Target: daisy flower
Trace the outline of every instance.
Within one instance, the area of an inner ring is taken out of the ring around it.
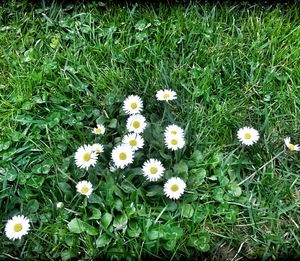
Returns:
[[[12,240],[19,239],[23,236],[27,234],[28,234],[29,229],[30,225],[29,223],[29,219],[28,219],[22,215],[18,215],[13,217],[9,220],[8,221],[5,227],[5,232],[7,237]]]
[[[104,150],[104,149],[103,145],[102,145],[98,143],[94,144],[92,146],[93,151],[97,154],[99,154],[103,152]]]
[[[176,92],[170,89],[163,89],[165,90],[161,90],[157,91],[156,96],[157,100],[162,101],[166,101],[173,100],[177,98],[176,96]]]
[[[177,177],[171,177],[164,185],[164,194],[171,199],[179,199],[184,192],[185,188],[186,188],[186,184],[181,178]]]
[[[136,95],[129,95],[125,100],[123,104],[123,109],[125,112],[125,113],[130,115],[135,114],[139,114],[141,111],[143,107],[143,103],[140,97]]]
[[[284,139],[285,144],[290,151],[300,151],[300,147],[298,144],[294,144],[296,145],[290,143],[290,139],[291,141],[290,137],[288,137]]]
[[[181,135],[177,135],[167,134],[165,137],[165,143],[168,149],[174,150],[182,149],[184,147],[185,143],[184,137]]]
[[[98,123],[96,128],[93,128],[92,132],[97,135],[103,135],[105,133],[105,129],[104,125],[100,124],[99,125]]]
[[[124,137],[122,142],[127,145],[131,147],[131,149],[135,151],[143,147],[144,143],[144,140],[141,135],[135,133],[131,133],[125,136]]]
[[[166,135],[164,136],[173,135],[177,135],[184,136],[184,130],[178,126],[174,124],[167,126],[164,133]]]
[[[258,131],[253,128],[249,127],[243,127],[238,130],[237,136],[239,140],[240,141],[245,145],[249,146],[255,143],[259,140],[259,135]]]
[[[116,168],[120,168],[122,169],[129,164],[133,162],[133,155],[134,153],[132,149],[127,145],[122,144],[114,148],[112,152],[112,159]]]
[[[91,182],[85,180],[83,181],[78,182],[76,186],[77,192],[78,192],[83,195],[86,195],[88,197],[90,196],[93,190],[93,188]]]
[[[163,174],[165,170],[165,169],[160,161],[155,159],[149,159],[148,161],[144,162],[142,169],[143,170],[143,174],[148,180],[153,181],[157,181]]]
[[[57,208],[63,208],[64,206],[63,202],[58,202],[56,205]]]
[[[140,133],[142,133],[144,130],[146,126],[146,124],[145,117],[139,114],[135,114],[135,115],[130,116],[127,121],[127,125],[126,126],[129,132]]]
[[[97,160],[97,153],[95,153],[93,147],[90,145],[83,145],[76,151],[75,156],[75,161],[76,165],[80,168],[84,168],[87,170],[90,166],[94,166],[96,164]]]

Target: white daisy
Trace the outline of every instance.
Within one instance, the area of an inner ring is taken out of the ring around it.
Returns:
[[[129,132],[140,133],[142,133],[144,130],[146,126],[146,122],[145,117],[139,114],[135,114],[135,115],[130,116],[127,121],[127,125],[126,126]]]
[[[56,205],[57,208],[63,208],[64,206],[63,202],[58,202]]]
[[[99,154],[103,152],[104,150],[104,149],[103,145],[102,145],[98,143],[94,144],[92,146],[93,151],[97,154]]]
[[[90,166],[94,166],[96,164],[97,160],[97,153],[95,153],[93,147],[90,145],[83,145],[76,151],[75,156],[75,161],[76,165],[80,168],[84,168],[87,170]]]
[[[177,177],[171,177],[164,185],[164,191],[165,195],[171,199],[179,199],[184,192],[185,188],[186,188],[186,184],[181,178]]]
[[[22,215],[18,215],[13,217],[9,220],[8,221],[5,227],[5,232],[7,237],[12,240],[19,239],[23,236],[27,234],[28,234],[29,229],[30,225],[29,223],[29,219],[28,219]]]
[[[245,145],[249,146],[255,143],[259,140],[259,135],[258,131],[253,128],[249,127],[243,127],[238,130],[237,136],[239,140],[240,141]]]
[[[76,186],[77,192],[78,192],[83,195],[86,195],[88,197],[90,196],[93,190],[93,188],[91,182],[84,180],[79,182],[78,182]]]
[[[291,140],[290,137],[288,137],[284,139],[285,144],[290,151],[300,151],[300,146],[297,144],[291,144],[290,141]]]
[[[185,143],[184,137],[181,135],[175,135],[169,134],[165,136],[165,143],[168,149],[174,150],[174,151],[178,149],[182,149],[184,147]]]
[[[176,92],[170,89],[164,89],[166,90],[161,90],[157,91],[156,96],[157,100],[162,101],[166,101],[173,100],[177,98],[176,96]]]
[[[143,107],[143,103],[140,97],[136,95],[129,95],[125,100],[123,104],[123,109],[125,112],[125,113],[130,115],[135,114],[139,114],[141,111]]]
[[[135,151],[143,147],[144,143],[144,140],[141,135],[135,133],[131,133],[125,136],[124,137],[122,142],[127,145],[131,147],[131,149]]]
[[[161,177],[162,177],[165,170],[165,169],[160,161],[155,159],[149,159],[148,161],[144,162],[142,169],[143,170],[143,174],[148,180],[152,181],[156,181]]]
[[[122,144],[114,148],[112,152],[112,159],[116,168],[120,168],[122,169],[129,164],[133,162],[133,155],[134,153],[132,149],[127,145]]]
[[[103,135],[105,133],[105,129],[104,125],[100,124],[99,125],[98,123],[96,128],[93,128],[92,132],[97,135]]]
[[[177,135],[184,136],[184,130],[178,126],[174,124],[167,126],[164,133],[166,135],[164,136],[173,135]]]

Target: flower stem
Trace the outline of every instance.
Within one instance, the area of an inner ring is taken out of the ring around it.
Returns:
[[[167,103],[164,103],[164,109],[162,118],[161,123],[163,123],[166,113],[167,109],[167,105],[168,107]]]

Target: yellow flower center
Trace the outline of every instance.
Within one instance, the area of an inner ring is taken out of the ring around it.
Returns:
[[[15,224],[13,228],[14,232],[20,232],[23,228],[22,224],[18,223],[16,224]]]
[[[290,149],[288,150],[294,151],[295,149],[295,145],[291,144],[289,144],[288,148]]]
[[[245,133],[244,138],[248,140],[249,139],[251,139],[252,135],[249,133]]]
[[[83,193],[84,194],[89,192],[89,188],[85,186],[84,185],[81,189],[81,193]]]
[[[84,161],[89,161],[91,158],[91,154],[89,152],[85,152],[87,153],[84,153],[83,158]]]
[[[179,142],[175,139],[172,139],[171,142],[172,145],[177,145],[178,143]]]
[[[173,184],[170,189],[171,189],[172,192],[175,192],[179,190],[179,186],[177,184]]]
[[[136,146],[137,145],[137,141],[133,139],[134,140],[130,140],[129,144],[132,146]]]
[[[131,103],[131,107],[132,109],[136,109],[137,108],[137,104],[135,103]]]
[[[127,156],[126,153],[122,152],[119,154],[119,159],[122,160],[126,160]]]
[[[172,133],[170,134],[176,135],[177,133],[178,132],[174,130],[170,132]]]
[[[170,94],[169,93],[165,93],[163,96],[163,97],[166,101],[169,97],[170,99]]]
[[[133,123],[133,127],[137,129],[138,127],[139,129],[140,125],[139,121],[134,121]]]
[[[101,134],[102,130],[101,128],[96,128],[95,131],[96,134]]]
[[[150,170],[151,175],[152,174],[156,174],[158,170],[156,167],[151,167]]]

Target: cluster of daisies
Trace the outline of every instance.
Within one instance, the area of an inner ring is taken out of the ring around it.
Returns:
[[[112,164],[110,170],[123,169],[133,162],[135,152],[144,147],[144,140],[142,134],[147,125],[145,117],[141,114],[143,107],[143,103],[140,97],[135,95],[130,95],[125,100],[123,104],[123,110],[129,116],[126,123],[126,126],[128,134],[123,137],[121,144],[114,147],[111,154]],[[95,166],[98,160],[99,155],[104,152],[104,147],[101,143],[82,145],[75,153],[75,162],[78,167],[87,170],[91,167]],[[30,228],[30,220],[22,215],[15,215],[7,223],[5,227],[5,233],[8,238],[12,240],[18,239],[27,234]],[[164,134],[164,139],[166,147],[173,151],[183,148],[185,144],[184,133],[183,129],[178,126],[173,124],[166,127]],[[142,170],[143,174],[148,181],[153,182],[157,181],[162,178],[165,171],[165,167],[159,159],[150,158],[143,163]],[[178,200],[183,194],[187,185],[180,177],[171,177],[164,183],[164,194],[171,199]],[[243,144],[247,146],[253,145],[259,140],[260,136],[258,131],[251,127],[243,127],[237,131],[238,140]],[[79,193],[88,197],[93,193],[93,187],[90,181],[82,180],[76,184],[76,189]],[[161,90],[156,93],[157,100],[167,102],[176,99],[176,92],[169,90]],[[292,144],[290,137],[284,139],[286,147],[291,151],[300,151],[300,146],[297,144]],[[96,135],[105,135],[105,126],[99,124],[91,131]],[[63,203],[58,201],[57,208],[63,208]]]
[[[238,140],[243,144],[247,146],[251,146],[252,145],[258,141],[260,137],[259,132],[255,129],[251,127],[244,127],[240,129],[239,129],[237,133]],[[286,137],[284,140],[284,142],[287,148],[291,151],[300,151],[300,146],[297,144],[293,144],[291,143],[291,139],[290,137]]]
[[[122,142],[118,145],[114,147],[111,153],[111,157],[112,161],[110,169],[113,173],[117,169],[123,169],[134,162],[134,156],[135,152],[143,148],[144,144],[143,133],[147,125],[146,118],[141,114],[143,109],[143,102],[139,96],[135,95],[130,95],[124,100],[122,109],[128,116],[126,123],[127,134],[122,138]],[[82,145],[75,154],[75,162],[78,167],[88,170],[88,168],[96,165],[99,154],[104,151],[103,144]],[[183,129],[176,125],[173,124],[166,127],[164,134],[164,139],[166,147],[170,150],[175,151],[183,148],[185,144],[184,133]],[[162,162],[158,159],[150,158],[143,163],[142,170],[143,174],[148,181],[153,182],[157,181],[163,176],[165,169]],[[174,200],[179,199],[184,192],[186,185],[184,181],[178,177],[171,177],[164,185],[164,192],[166,196]],[[89,181],[85,180],[79,182],[76,186],[77,191],[81,194],[89,197],[93,191],[93,186]],[[167,102],[176,99],[176,92],[167,89],[165,90],[161,90],[156,93],[157,100]],[[105,132],[105,127],[102,125],[97,125],[97,127],[93,129],[93,133],[97,135],[103,135]]]

